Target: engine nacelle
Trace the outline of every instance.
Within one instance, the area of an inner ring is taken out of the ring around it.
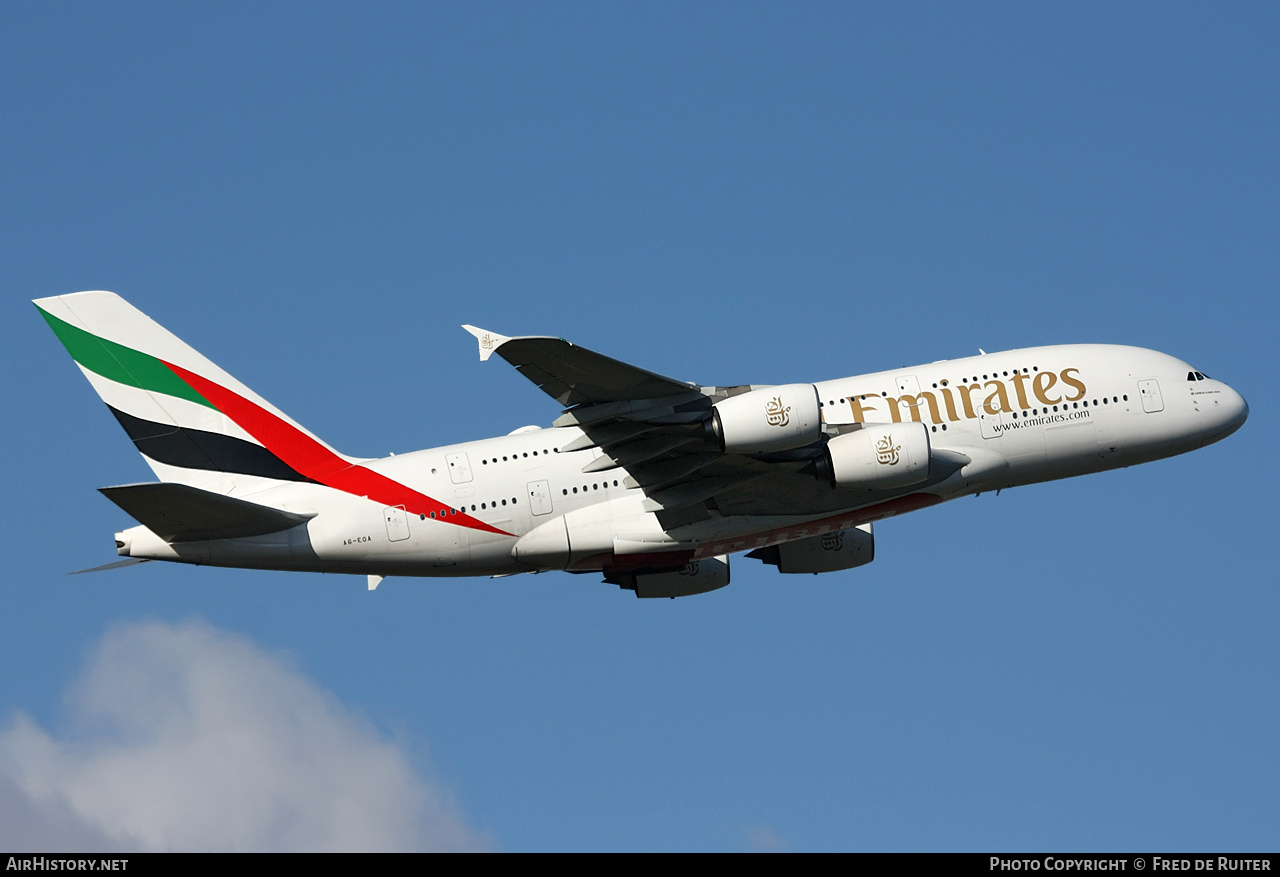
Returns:
[[[736,453],[758,454],[789,450],[811,444],[819,440],[821,433],[820,407],[816,388],[810,384],[793,384],[759,389],[723,400],[714,405],[710,428],[723,450]]]
[[[925,482],[929,478],[930,460],[930,444],[928,428],[922,422],[866,424],[862,429],[834,437],[828,441],[825,454],[818,459],[818,473],[835,487],[871,490],[890,490],[908,487]]]
[[[868,523],[852,528],[784,543],[750,552],[748,556],[776,566],[781,573],[788,574],[810,573],[814,574],[854,568],[870,563],[874,558],[874,540],[872,524]]]
[[[690,562],[676,570],[660,572],[610,576],[606,580],[635,591],[637,598],[679,597],[703,593],[727,586],[730,582],[729,560],[727,554]]]

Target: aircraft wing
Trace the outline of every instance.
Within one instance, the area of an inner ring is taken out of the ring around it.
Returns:
[[[582,468],[584,476],[625,468],[627,486],[644,490],[646,508],[657,513],[666,529],[709,518],[712,505],[722,514],[807,514],[823,510],[816,479],[801,472],[819,452],[817,448],[760,457],[722,452],[707,427],[715,402],[753,389],[749,387],[704,387],[659,375],[554,337],[508,337],[471,326],[464,326],[479,342],[482,361],[497,353],[567,408],[554,426],[578,426],[585,434],[560,448],[564,452],[597,449]]]
[[[479,340],[481,360],[486,360],[495,352],[565,407],[605,402],[635,401],[684,393],[697,389],[697,385],[668,378],[611,358],[559,338],[543,336],[508,337],[467,325],[463,327]]]

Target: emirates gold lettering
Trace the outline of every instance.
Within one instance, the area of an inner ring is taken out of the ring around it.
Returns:
[[[948,418],[952,423],[960,419],[956,412],[955,404],[950,391],[944,383],[940,391],[942,395]]]
[[[1066,368],[1060,374],[1061,380],[1074,388],[1078,391],[1076,395],[1067,397],[1066,401],[1075,402],[1085,397],[1087,391],[1084,383],[1071,377],[1071,373],[1079,374],[1079,370],[1074,368]]]
[[[855,396],[849,396],[849,402],[855,423],[867,423],[866,414],[877,410],[875,404],[863,404],[868,400]],[[870,397],[874,399],[877,397]]]
[[[772,426],[785,427],[789,422],[789,418],[790,406],[784,406],[781,396],[766,400],[765,411],[768,424]]]
[[[1029,375],[1019,372],[1015,372],[1013,380],[1020,409],[1025,410],[1031,407],[1029,403],[1024,385],[1024,382],[1029,379]]]
[[[1057,376],[1051,372],[1040,372],[1035,377],[1033,381],[1033,388],[1035,395],[1040,402],[1045,405],[1051,405],[1058,404],[1061,400],[1060,396],[1050,398],[1047,393],[1057,382]]]
[[[946,382],[941,382],[936,392],[926,391],[898,396],[850,395],[848,399],[854,423],[913,422],[939,424],[977,418],[982,414],[993,416],[1018,410],[1025,411],[1036,405],[1052,406],[1064,402],[1062,396],[1052,391],[1060,383],[1070,386],[1075,393],[1064,400],[1070,403],[1085,398],[1087,391],[1086,383],[1079,378],[1079,368],[1067,368],[1058,373],[1043,371],[1033,374],[1016,373],[1008,378],[948,386]],[[884,402],[885,410],[880,410],[879,401]],[[779,398],[769,404],[780,403]]]
[[[961,384],[958,388],[967,419],[973,419],[978,416],[974,409],[970,395],[973,391],[981,389],[981,384],[976,383],[969,385]]]
[[[887,435],[876,443],[877,460],[879,464],[888,465],[895,465],[899,462],[901,445],[895,445],[893,444],[891,435]]]
[[[905,394],[897,398],[887,397],[893,422],[902,422],[899,403],[910,410],[912,421],[923,422],[920,410],[922,401],[927,402],[932,422],[937,424],[942,422],[936,399],[932,394],[926,391],[917,395]]]
[[[992,387],[996,388],[985,398],[982,408],[985,412],[993,415],[1003,412],[1009,412],[1013,410],[1010,406],[1006,390],[1003,382],[996,380],[986,381],[985,387]],[[998,407],[993,407],[993,401],[998,398],[1000,403]]]

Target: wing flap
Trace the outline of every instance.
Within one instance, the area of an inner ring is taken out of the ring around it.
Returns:
[[[236,538],[263,535],[288,529],[308,520],[315,515],[289,512],[171,482],[159,482],[99,488],[100,492],[140,523],[146,526],[167,542]]]
[[[681,482],[660,490],[649,492],[643,504],[646,511],[655,512],[675,509],[700,503],[712,497],[753,482],[765,477],[765,473],[750,473],[745,475],[713,477]]]

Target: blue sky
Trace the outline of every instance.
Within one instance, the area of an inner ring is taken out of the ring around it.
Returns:
[[[379,4],[7,4],[0,6],[0,339],[8,371],[4,531],[9,537],[0,648],[0,846],[24,842],[274,848],[314,846],[340,818],[325,804],[352,795],[364,813],[412,813],[395,831],[353,837],[349,845],[557,850],[1267,850],[1280,842],[1274,509],[1280,205],[1279,14],[1272,4]],[[947,504],[878,526],[875,564],[821,577],[789,577],[737,557],[730,588],[685,600],[642,602],[589,576],[389,581],[371,595],[360,578],[159,566],[70,578],[63,573],[112,559],[111,534],[130,522],[93,488],[150,479],[147,469],[28,301],[85,288],[117,291],[342,451],[374,456],[499,434],[556,417],[557,406],[503,362],[479,363],[464,321],[509,334],[555,334],[674,377],[712,384],[811,381],[1012,347],[1094,341],[1160,348],[1237,387],[1251,404],[1250,423],[1226,442],[1175,460]],[[253,832],[227,817],[278,752],[291,752]],[[226,718],[260,744],[257,762],[223,749]],[[272,819],[296,810],[311,833],[274,831]],[[399,778],[353,786],[352,773]]]

